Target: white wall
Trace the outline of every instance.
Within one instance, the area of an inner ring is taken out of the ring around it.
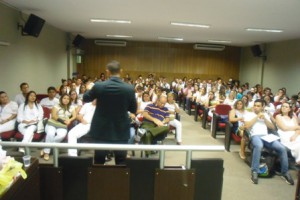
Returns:
[[[264,70],[263,77],[261,77],[262,58],[253,57],[250,47],[242,49],[240,71],[240,79],[242,83],[249,82],[251,87],[252,86],[262,81],[264,87],[270,87],[275,94],[279,88],[286,87],[289,96],[296,94],[300,91],[299,76],[300,78],[300,39],[295,40],[272,43],[265,45],[266,51],[267,59],[264,65]]]
[[[17,23],[22,22],[19,12],[0,3],[0,22],[1,26],[0,33],[0,41],[5,41],[10,43],[10,46],[0,46],[0,90],[5,90],[12,100],[16,94],[20,92],[19,86],[21,82],[25,82],[29,83],[30,89],[35,91],[38,93],[46,93],[47,87],[52,85],[56,87],[60,85],[61,78],[67,78],[67,66],[66,33],[51,26],[46,23],[43,28],[38,38],[30,36],[22,36],[20,30],[17,29]],[[26,20],[28,16],[23,15]]]

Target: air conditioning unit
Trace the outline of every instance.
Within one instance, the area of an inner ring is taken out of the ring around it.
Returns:
[[[196,50],[203,50],[218,51],[222,51],[226,48],[225,47],[224,45],[213,44],[197,43],[198,44],[194,44],[193,48]]]
[[[104,46],[116,46],[125,47],[127,43],[126,41],[118,40],[96,40],[93,42],[97,45]]]

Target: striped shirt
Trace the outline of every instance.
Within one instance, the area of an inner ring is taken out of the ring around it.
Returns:
[[[159,119],[161,121],[162,121],[166,118],[170,118],[169,117],[168,109],[166,107],[160,108],[154,104],[148,104],[145,109],[144,111],[147,111],[150,116],[154,118]],[[150,120],[144,119],[145,121],[149,121]]]

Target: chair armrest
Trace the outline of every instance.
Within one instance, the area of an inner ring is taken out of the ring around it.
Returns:
[[[231,122],[227,121],[226,123],[225,132],[225,139],[224,144],[226,151],[230,151],[231,135],[233,124]]]

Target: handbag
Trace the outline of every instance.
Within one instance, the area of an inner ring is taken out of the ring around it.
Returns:
[[[53,126],[57,128],[63,128],[67,129],[67,125],[53,119],[49,119],[47,122],[47,125]]]

